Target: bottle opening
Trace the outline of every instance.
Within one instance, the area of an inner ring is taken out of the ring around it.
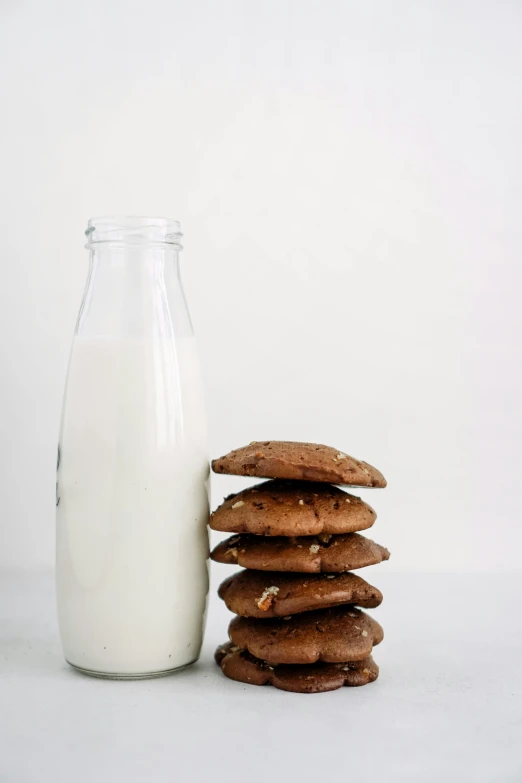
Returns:
[[[182,235],[179,221],[158,217],[124,216],[111,216],[109,217],[95,217],[90,219],[85,234],[87,238],[87,246],[97,243],[107,242],[124,244],[167,243],[181,249],[181,241]]]

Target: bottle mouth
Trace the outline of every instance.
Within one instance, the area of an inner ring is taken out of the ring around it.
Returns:
[[[143,244],[156,243],[173,245],[179,249],[183,248],[181,242],[182,235],[179,221],[158,217],[127,216],[92,217],[88,222],[88,226],[85,232],[87,239],[87,247],[100,243],[135,244]]]

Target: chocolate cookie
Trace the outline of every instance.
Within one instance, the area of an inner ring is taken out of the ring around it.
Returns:
[[[282,537],[258,536],[246,534],[232,536],[216,546],[210,556],[214,561],[226,564],[237,564],[246,568],[263,571],[297,572],[304,573],[340,573],[376,564],[388,559],[390,555],[388,550],[369,539],[356,533],[338,535],[322,534],[316,537],[311,536],[294,538]]]
[[[376,515],[373,509],[359,498],[331,485],[318,483],[276,480],[261,483],[230,496],[212,513],[209,524],[212,529],[226,532],[278,536],[299,536],[316,535],[320,533],[337,534],[352,532],[369,528],[374,523]]]
[[[371,656],[356,662],[340,663],[318,663],[300,666],[284,665],[273,666],[253,656],[246,650],[236,647],[230,642],[221,646],[216,650],[215,659],[222,671],[228,678],[245,683],[256,685],[270,685],[283,690],[300,693],[318,693],[334,690],[344,686],[360,686],[376,680],[380,671]]]
[[[375,609],[382,601],[382,593],[360,577],[351,573],[306,575],[308,574],[287,574],[279,572],[266,572],[251,570],[243,570],[224,580],[217,591],[230,611],[243,617],[264,618],[282,617],[314,610],[349,604]]]
[[[381,473],[368,463],[356,459],[334,448],[319,444],[278,441],[253,442],[247,446],[232,451],[222,457],[212,461],[212,467],[215,472],[220,473],[267,478],[274,478],[323,482],[352,486],[371,487],[386,487],[386,481]]]
[[[270,664],[310,664],[318,661],[333,662],[359,661],[369,656],[373,646],[381,642],[383,638],[382,628],[373,618],[351,606],[344,606],[299,614],[286,619],[262,620],[239,617],[235,617],[229,625],[229,637],[234,645],[247,650],[254,656],[263,660]]]

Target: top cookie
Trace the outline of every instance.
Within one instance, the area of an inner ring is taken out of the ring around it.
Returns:
[[[264,478],[273,478],[322,482],[349,486],[370,487],[386,487],[386,481],[381,473],[368,463],[356,459],[334,448],[318,444],[278,441],[253,442],[247,446],[232,451],[224,456],[212,461],[212,469],[217,473],[221,473]]]

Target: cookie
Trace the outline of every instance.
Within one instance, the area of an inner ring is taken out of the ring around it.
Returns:
[[[237,564],[245,568],[263,571],[295,572],[306,573],[339,573],[353,570],[376,564],[388,559],[390,554],[387,549],[367,538],[356,533],[337,535],[321,534],[317,537],[310,536],[293,538],[283,537],[258,536],[246,534],[231,536],[216,546],[209,557],[216,562],[233,565]]]
[[[218,531],[236,533],[247,533],[272,536],[301,536],[316,535],[320,533],[339,534],[363,530],[372,526],[376,518],[375,511],[359,498],[331,485],[318,483],[276,480],[260,483],[228,497],[211,515],[209,523],[211,528]]]
[[[360,577],[352,573],[332,574],[287,574],[279,572],[266,572],[251,570],[243,570],[224,580],[218,589],[218,593],[230,611],[243,617],[262,618],[280,617],[347,604],[357,605],[366,608],[375,608],[383,601],[381,592]]]
[[[279,689],[299,693],[317,693],[335,690],[343,686],[360,686],[376,680],[380,671],[371,656],[355,662],[341,663],[318,663],[300,666],[284,665],[273,666],[253,656],[246,650],[236,647],[230,642],[221,646],[216,650],[215,659],[225,676],[233,680],[254,685],[272,685]]]
[[[299,614],[286,619],[263,620],[239,617],[234,617],[229,626],[229,637],[234,645],[247,650],[252,655],[265,661],[269,664],[310,664],[318,661],[333,662],[359,661],[371,655],[373,646],[381,642],[383,638],[383,631],[380,625],[368,615],[350,605]]]
[[[232,451],[222,457],[212,461],[212,469],[217,473],[221,473],[264,478],[274,478],[311,481],[362,487],[386,487],[386,481],[381,473],[368,463],[356,459],[334,448],[319,444],[278,441],[253,442],[247,446]]]

